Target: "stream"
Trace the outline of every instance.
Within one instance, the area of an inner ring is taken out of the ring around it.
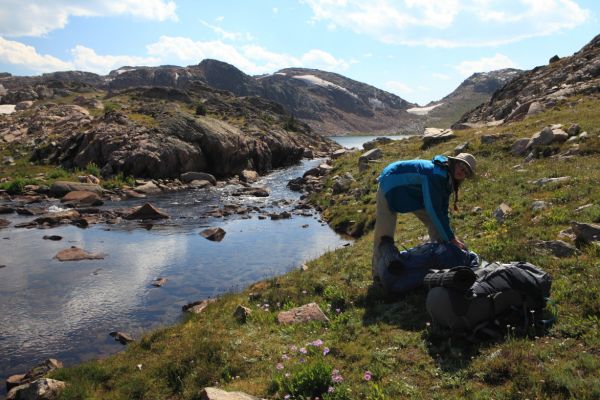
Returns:
[[[172,216],[169,220],[153,225],[130,221],[111,225],[99,224],[82,229],[72,225],[62,225],[49,229],[14,228],[15,224],[29,221],[35,218],[11,214],[1,216],[13,223],[0,231],[0,299],[0,378],[27,371],[36,364],[48,358],[55,358],[68,365],[122,351],[124,347],[108,335],[112,331],[122,331],[138,338],[151,329],[174,324],[182,318],[181,307],[190,302],[240,290],[256,281],[283,274],[324,253],[350,243],[329,228],[313,209],[308,216],[292,213],[292,218],[277,220],[257,218],[260,213],[291,211],[300,194],[287,189],[286,183],[324,160],[305,160],[299,165],[272,172],[253,185],[267,187],[271,193],[266,199],[248,196],[232,197],[230,188],[195,189],[159,195],[146,199],[106,202],[103,207],[127,208],[149,202]],[[73,246],[105,255],[104,259],[69,262],[61,262],[54,258],[57,252]],[[261,210],[242,215],[234,214],[224,218],[206,217],[207,211],[232,203],[240,206],[257,207]],[[212,242],[198,235],[204,228],[219,226],[227,233],[221,242]],[[342,145],[355,148],[372,137],[353,138]],[[152,281],[158,277],[167,278],[167,283],[161,287],[152,286]],[[61,241],[43,240],[44,235],[61,235]],[[60,203],[45,204],[60,209]],[[5,393],[5,388],[1,385],[0,394]]]

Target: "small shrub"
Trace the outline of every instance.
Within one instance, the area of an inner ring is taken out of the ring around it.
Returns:
[[[0,184],[0,189],[6,190],[9,194],[13,195],[15,194],[19,194],[23,192],[25,186],[38,184],[37,180],[26,178],[18,177],[7,183]]]
[[[344,379],[340,372],[328,362],[327,357],[329,350],[319,338],[301,348],[294,346],[290,348],[292,355],[284,354],[281,358],[281,362],[277,363],[275,373],[269,389],[272,394],[277,394],[278,398],[293,399],[321,398],[326,399],[346,399],[346,391],[339,390]]]
[[[87,173],[95,176],[98,177],[100,176],[100,169],[96,163],[92,162],[91,162],[87,164],[85,172]]]
[[[284,122],[284,124],[283,126],[285,130],[291,131],[295,131],[299,128],[298,127],[295,117],[292,115],[288,116],[287,116]]]
[[[50,179],[58,179],[65,178],[69,176],[69,172],[64,169],[60,167],[57,167],[47,173],[46,176]]]
[[[197,115],[202,116],[206,115],[207,111],[206,108],[203,103],[197,103],[195,109],[196,116]]]

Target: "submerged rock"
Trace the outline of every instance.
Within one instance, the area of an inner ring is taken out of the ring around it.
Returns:
[[[161,287],[167,283],[169,281],[165,278],[160,277],[160,278],[155,279],[152,283],[153,286],[157,287]]]
[[[196,301],[183,306],[182,309],[183,312],[189,312],[195,314],[199,314],[211,303],[215,302],[217,300],[215,299],[206,299],[204,300]]]
[[[129,334],[117,331],[113,331],[108,334],[113,337],[115,341],[119,341],[121,344],[126,345],[126,344],[134,341],[133,337]]]
[[[104,255],[100,254],[90,253],[82,249],[72,246],[71,248],[67,249],[61,251],[56,254],[55,258],[62,262],[69,261],[94,260],[104,259]]]
[[[169,217],[167,214],[155,207],[148,202],[131,213],[122,217],[128,220],[146,220],[151,219],[149,220],[160,219],[168,219]]]
[[[98,206],[103,204],[103,202],[98,194],[93,192],[85,191],[71,191],[64,196],[61,200],[62,203],[66,203],[75,206]]]
[[[213,227],[203,230],[200,234],[200,235],[209,240],[218,242],[222,241],[226,233],[222,228],[218,227]]]

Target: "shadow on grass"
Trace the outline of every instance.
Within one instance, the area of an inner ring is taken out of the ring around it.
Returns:
[[[473,356],[479,353],[482,348],[490,345],[490,343],[473,343],[463,338],[452,336],[450,332],[439,329],[433,329],[430,325],[430,318],[425,309],[425,302],[427,294],[424,289],[415,289],[403,296],[390,297],[379,286],[372,285],[364,296],[358,299],[358,304],[364,306],[365,310],[362,321],[364,326],[373,325],[379,323],[384,323],[397,326],[401,329],[416,332],[422,332],[422,339],[429,355],[444,372],[455,372],[469,367]]]

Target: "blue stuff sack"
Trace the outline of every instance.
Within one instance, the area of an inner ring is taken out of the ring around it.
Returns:
[[[461,249],[450,243],[427,243],[401,251],[396,248],[391,237],[383,237],[379,249],[380,256],[375,266],[376,270],[374,271],[379,278],[381,284],[387,293],[393,295],[401,295],[422,285],[424,277],[433,269],[445,269],[462,266],[476,269],[479,265],[479,258],[477,254],[471,251]]]

